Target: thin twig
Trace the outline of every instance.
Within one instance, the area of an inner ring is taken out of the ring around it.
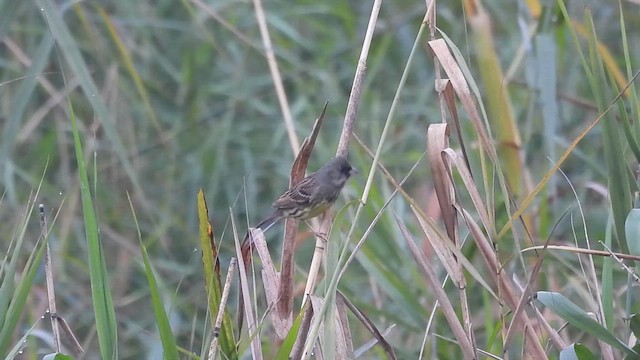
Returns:
[[[352,134],[364,78],[369,49],[373,36],[382,2],[382,0],[375,0],[372,9],[364,40],[360,57],[354,78],[354,80],[341,135],[337,151],[338,155],[346,155],[349,141]],[[310,330],[310,336],[307,338],[302,355],[304,359],[309,358],[316,340],[323,314],[329,306],[329,301],[323,301],[322,310],[317,314],[317,318],[313,321]],[[339,278],[336,270],[329,286],[329,291],[335,291]],[[363,207],[363,201],[357,209],[353,221],[354,226]],[[347,236],[347,242],[351,237],[355,227],[352,225]],[[370,187],[366,187],[363,195],[363,200],[366,200]],[[328,233],[328,224],[326,228],[321,228],[319,233]],[[338,264],[345,258],[342,254],[338,260]],[[385,139],[383,134],[381,142]],[[317,242],[322,240],[317,238]]]
[[[213,332],[213,337],[209,351],[208,359],[212,360],[216,358],[217,351],[219,339],[219,335],[229,294],[231,285],[233,278],[237,262],[236,258],[232,257],[230,261],[229,267],[222,294],[217,315]]]
[[[55,300],[55,291],[54,287],[52,263],[49,243],[47,241],[48,235],[44,204],[40,204],[39,207],[40,218],[41,236],[42,240],[47,242],[46,244],[45,263],[45,273],[47,289],[47,295],[49,307],[49,314],[51,320],[54,345],[56,352],[61,353],[60,331],[57,319],[57,310]]]
[[[331,225],[331,216],[330,212],[327,212],[323,215],[319,230],[315,233],[316,243],[312,260],[309,270],[302,301],[301,308],[304,308],[309,295],[313,292],[313,288],[315,288],[316,282],[318,275],[322,258],[326,248],[326,244],[328,232],[320,232],[324,229],[329,229]]]
[[[626,264],[625,265],[621,258],[616,255],[616,253],[612,252],[610,248],[602,241],[599,241],[614,260],[619,263],[619,264],[636,282],[640,283],[640,279],[633,269],[629,268]]]
[[[607,251],[599,250],[587,249],[570,246],[560,245],[548,245],[547,248],[549,250],[554,250],[567,251],[582,254],[594,255],[599,256],[604,256],[604,257],[613,255],[618,258],[628,260],[636,261],[640,261],[640,256],[633,255],[621,253],[611,253]],[[521,251],[523,253],[531,251],[536,251],[541,250],[545,247],[541,245],[539,246],[534,246],[526,248]]]
[[[282,78],[278,66],[271,41],[267,25],[265,12],[264,11],[261,0],[253,0],[257,20],[266,54],[268,65],[273,79],[276,92],[282,112],[283,118],[288,135],[291,147],[294,155],[298,154],[300,147],[300,143],[295,131],[294,123],[290,108],[284,88]]]
[[[349,143],[353,130],[360,100],[367,64],[368,55],[378,16],[381,5],[381,1],[376,1],[373,6],[372,11],[365,36],[353,82],[347,107],[342,131],[337,150],[337,155],[342,156],[346,156]]]
[[[241,292],[241,297],[248,300],[243,302],[241,305],[244,309],[244,316],[246,316],[247,324],[247,328],[251,342],[250,346],[253,359],[262,359],[262,349],[259,337],[255,334],[258,330],[256,324],[255,316],[249,300],[250,298],[247,275],[247,270],[243,261],[238,262],[240,282],[240,287],[239,291]],[[238,234],[235,222],[232,215],[231,218],[232,233],[234,237],[234,241],[236,248],[236,252],[240,257],[242,254],[240,240],[237,235]],[[233,210],[229,207],[229,213],[233,215]]]

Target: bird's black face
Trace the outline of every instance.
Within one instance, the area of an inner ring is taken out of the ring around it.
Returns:
[[[334,159],[335,165],[335,173],[334,178],[339,185],[343,185],[347,181],[349,177],[357,173],[357,172],[348,162],[344,157],[337,157]]]
[[[357,174],[357,170],[352,167],[351,166],[349,163],[345,162],[341,167],[340,169],[341,173],[347,177],[348,178],[353,175]]]

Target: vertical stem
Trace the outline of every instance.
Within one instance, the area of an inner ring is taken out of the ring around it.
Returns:
[[[47,239],[48,235],[44,204],[40,204],[39,206],[41,233],[41,237],[43,241],[47,241],[46,245],[45,260],[45,273],[47,290],[47,294],[49,306],[49,312],[52,325],[52,331],[55,351],[60,353],[61,349],[60,332],[58,324],[57,310],[55,300],[55,292],[53,278],[53,273],[50,247]]]

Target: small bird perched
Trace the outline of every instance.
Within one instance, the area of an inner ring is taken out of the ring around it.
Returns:
[[[264,232],[279,221],[285,218],[292,218],[300,220],[307,220],[315,217],[323,213],[334,203],[349,177],[357,172],[343,156],[337,156],[314,173],[310,174],[279,197],[272,205],[274,209],[272,213],[258,224],[255,228],[259,228]],[[245,262],[249,261],[252,239],[248,230],[241,247],[241,252]]]

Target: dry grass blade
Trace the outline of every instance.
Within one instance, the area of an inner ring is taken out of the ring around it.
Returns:
[[[303,312],[302,318],[295,342],[290,354],[290,360],[297,360],[301,359],[302,355],[303,348],[306,341],[309,330],[313,316],[313,307],[307,302],[302,310]]]
[[[260,339],[255,334],[258,330],[253,312],[249,301],[243,301],[243,299],[250,299],[250,294],[248,286],[247,271],[245,267],[245,261],[238,261],[239,271],[240,285],[238,305],[238,321],[239,333],[241,330],[243,318],[246,317],[249,336],[251,339],[251,348],[253,359],[262,359],[262,353]],[[231,218],[231,222],[237,254],[241,257],[242,255],[240,240],[237,235],[237,231],[233,215]],[[263,235],[261,241],[266,243]],[[254,241],[261,239],[254,238]]]
[[[438,203],[449,239],[455,244],[458,244],[456,225],[457,222],[455,209],[452,206],[455,201],[452,183],[449,179],[450,178],[448,165],[442,161],[441,151],[449,147],[448,136],[449,138],[449,129],[448,124],[431,124],[427,131],[427,142],[428,156],[436,194],[438,199]]]
[[[54,347],[57,353],[62,353],[61,331],[65,335],[65,339],[72,345],[75,353],[80,354],[85,352],[69,325],[63,317],[58,314],[56,305],[52,258],[48,239],[49,235],[44,204],[40,204],[39,208],[41,236],[42,241],[46,241],[45,256],[45,273],[48,304],[48,313],[50,317],[52,326],[52,335],[54,342]]]
[[[458,49],[454,47],[450,49],[445,39],[436,39],[428,43],[433,54],[440,62],[450,80],[454,90],[468,115],[479,139],[482,150],[481,157],[487,154],[491,163],[495,166],[499,182],[505,196],[505,206],[508,212],[511,212],[513,196],[509,182],[504,174],[493,140],[490,136],[490,129],[482,102],[479,103],[485,117],[481,117],[477,105],[476,96],[479,100],[480,95],[475,83],[466,81],[465,73],[470,73]],[[517,151],[513,152],[509,150],[509,154],[504,157],[509,169],[521,168],[520,160],[517,155]],[[502,132],[508,136],[502,138],[503,145],[509,142],[509,138],[517,138],[510,129]],[[510,180],[518,190],[520,186],[520,176],[513,176]],[[483,162],[482,170],[486,185],[489,181],[486,167]],[[519,147],[519,139],[512,142]],[[472,94],[470,86],[474,86]],[[486,189],[487,194],[490,189]]]
[[[268,301],[272,301],[276,299],[275,295],[277,294],[278,283],[277,281],[273,282],[278,276],[275,266],[271,258],[265,236],[261,229],[251,229],[251,235],[254,239],[254,247],[260,258],[262,263],[263,278],[266,276],[265,289],[269,286],[271,291],[274,296],[270,297],[267,297]]]
[[[73,332],[70,326],[66,320],[61,316],[57,316],[57,322],[60,324],[62,332],[66,335],[66,337],[70,342],[73,346],[75,353],[80,354],[84,353],[84,350],[79,341]]]
[[[358,359],[362,357],[362,355],[378,343],[378,341],[375,337],[360,346],[359,348],[355,349],[353,355],[352,359]],[[396,324],[392,324],[383,331],[380,333],[382,337],[384,337],[391,333],[392,330],[397,329],[397,325]]]
[[[450,241],[443,233],[435,231],[434,232],[435,224],[428,224],[416,210],[412,205],[412,209],[421,227],[426,238],[431,245],[433,249],[446,271],[454,282],[457,288],[462,289],[466,288],[466,281],[457,260],[458,255],[454,255],[449,249],[457,246],[453,244],[445,244]]]
[[[435,246],[448,248],[446,250],[455,256],[456,261],[463,265],[465,269],[469,272],[476,282],[485,288],[485,290],[497,300],[499,300],[499,296],[494,291],[484,278],[465,256],[458,247],[454,245],[449,241],[443,240],[447,237],[437,227],[434,222],[423,214],[419,209],[412,205],[412,209],[428,240],[431,241],[431,238],[436,239],[443,239],[441,240],[434,240]],[[461,271],[451,269],[449,273],[449,266],[445,264],[453,263],[451,261],[443,262],[443,265],[450,275],[455,279],[463,275],[459,272]]]
[[[347,304],[345,304],[344,297],[339,296],[340,293],[338,292],[335,300],[336,312],[336,319],[335,323],[336,327],[336,338],[340,341],[336,341],[336,355],[339,355],[338,358],[343,358],[342,354],[350,357],[353,353],[353,342],[347,316]]]
[[[430,48],[433,53],[439,60],[442,66],[450,80],[453,87],[465,110],[468,114],[484,149],[487,153],[494,164],[497,163],[497,155],[493,146],[493,142],[487,133],[477,109],[475,100],[464,77],[464,75],[457,62],[451,53],[444,39],[436,39],[428,42]]]
[[[337,314],[332,326],[335,326],[336,331],[335,342],[335,359],[350,359],[353,352],[353,346],[351,340],[351,336],[346,318],[345,305],[340,303],[340,302],[336,300]],[[309,295],[310,307],[312,307],[313,317],[321,316],[321,310],[326,299],[313,295]],[[319,359],[324,359],[325,357],[323,351],[328,345],[323,336],[318,337],[321,345],[314,350],[314,356]],[[319,333],[324,334],[324,326],[327,326],[327,322],[321,322]],[[331,353],[327,348],[327,353]]]
[[[291,175],[290,186],[294,185],[304,178],[304,175],[307,168],[307,164],[310,157],[325,116],[328,104],[326,101],[319,116],[315,121],[311,132],[309,136],[305,138],[298,154],[297,155],[292,167]]]
[[[442,157],[444,162],[447,163],[452,160],[462,180],[466,190],[470,197],[485,229],[488,234],[495,234],[495,228],[490,218],[488,209],[484,204],[468,167],[467,161],[460,158],[453,149],[447,148],[442,151]],[[450,172],[448,176],[452,176]],[[453,182],[453,178],[449,180]]]
[[[297,233],[297,227],[298,221],[293,219],[288,219],[285,223],[285,236],[283,242],[281,275],[278,292],[278,300],[276,304],[276,313],[280,316],[281,320],[288,319],[287,321],[291,324],[292,318],[293,299],[294,267],[295,237]],[[304,178],[308,162],[310,157],[326,113],[328,102],[325,102],[322,111],[317,119],[316,119],[310,135],[305,139],[295,160],[292,167],[291,174],[290,187],[292,187]]]
[[[462,131],[456,105],[454,89],[453,88],[450,79],[444,79],[439,81],[436,87],[440,97],[445,102],[451,116],[451,121],[447,121],[448,124],[454,123],[459,143],[467,168],[471,169],[464,141],[462,135]],[[443,119],[446,119],[445,115],[443,114]],[[441,110],[444,114],[445,111]]]
[[[607,251],[579,248],[571,246],[557,245],[548,245],[547,248],[549,250],[554,250],[574,252],[575,253],[593,255],[606,257],[609,256],[614,256],[621,259],[636,261],[640,261],[640,256],[638,256],[615,252],[617,253],[611,253]],[[526,248],[521,251],[522,253],[541,250],[545,247],[541,245],[539,246],[534,246]]]
[[[533,311],[537,320],[541,327],[543,331],[545,331],[549,336],[549,343],[553,344],[557,349],[564,349],[567,345],[559,334],[559,331],[555,330],[549,323],[542,313],[541,313],[537,307],[533,307]]]
[[[453,206],[456,202],[454,190],[454,184],[449,165],[442,157],[442,151],[449,148],[449,127],[446,123],[430,125],[427,132],[427,145],[429,161],[435,189],[442,218],[445,225],[446,231],[449,237],[448,241],[452,242],[453,246],[460,246],[457,230],[457,215]],[[466,290],[466,282],[462,273],[462,266],[457,262],[455,257],[448,251],[438,247],[437,252],[442,262],[447,266],[449,272],[458,286],[461,303],[463,319],[470,339],[473,339]]]
[[[255,229],[251,232],[255,242],[254,246],[262,262],[262,277],[265,294],[267,300],[268,308],[273,308],[278,302],[279,290],[281,287],[281,275],[277,272],[270,255],[265,237],[260,229]],[[287,316],[282,316],[275,311],[271,311],[270,313],[274,330],[279,339],[284,339],[287,335],[292,325],[292,317],[291,313]]]
[[[415,242],[403,223],[396,216],[396,221],[400,230],[408,244],[412,254],[417,263],[423,271],[428,288],[432,291],[440,304],[444,315],[450,327],[460,346],[460,349],[466,359],[472,359],[476,358],[475,351],[471,341],[467,336],[465,330],[457,317],[456,313],[447,295],[441,287],[435,271],[425,256],[415,243]]]
[[[419,221],[425,232],[433,233],[435,237],[445,239],[446,235],[440,231],[434,222],[429,218],[415,201],[402,187],[409,175],[407,175],[399,184],[393,177],[385,167],[379,162],[377,166],[388,181],[403,197],[410,205],[412,210]],[[443,241],[439,243],[448,247],[450,252],[454,254],[459,262],[465,267],[478,283],[482,285],[497,301],[500,298],[494,293],[492,288],[488,284],[483,277],[468,260],[457,247],[453,245],[450,241]],[[369,156],[373,158],[373,154],[356,135],[355,138]],[[414,166],[416,166],[420,163],[419,159]],[[373,224],[377,223],[374,219]],[[412,168],[409,174],[413,172]],[[449,264],[449,262],[442,262],[444,263]]]
[[[387,359],[396,359],[396,356],[394,350],[381,333],[380,333],[371,320],[350,301],[346,298],[342,292],[338,292],[336,300],[338,305],[343,304],[347,306],[352,312],[372,334],[377,342],[383,347],[387,355]]]
[[[488,267],[488,273],[493,276],[493,281],[497,283],[501,291],[501,299],[512,311],[516,309],[519,301],[512,283],[508,278],[495,253],[492,245],[482,232],[480,228],[467,211],[461,208],[457,207],[468,227],[474,240],[480,251]],[[525,338],[525,345],[524,349],[531,356],[535,358],[543,359],[547,358],[545,352],[538,340],[538,336],[534,333],[532,325],[527,316],[524,313],[519,322],[514,322],[516,329],[523,331]]]
[[[540,271],[550,238],[546,242],[542,250],[538,255],[535,265],[529,276],[528,282],[521,292],[522,294],[515,310],[513,313],[512,320],[507,330],[504,341],[505,347],[506,349],[508,347],[514,335],[516,326],[515,326],[524,310],[525,305],[530,301],[530,292],[534,281],[538,279],[538,275]]]

